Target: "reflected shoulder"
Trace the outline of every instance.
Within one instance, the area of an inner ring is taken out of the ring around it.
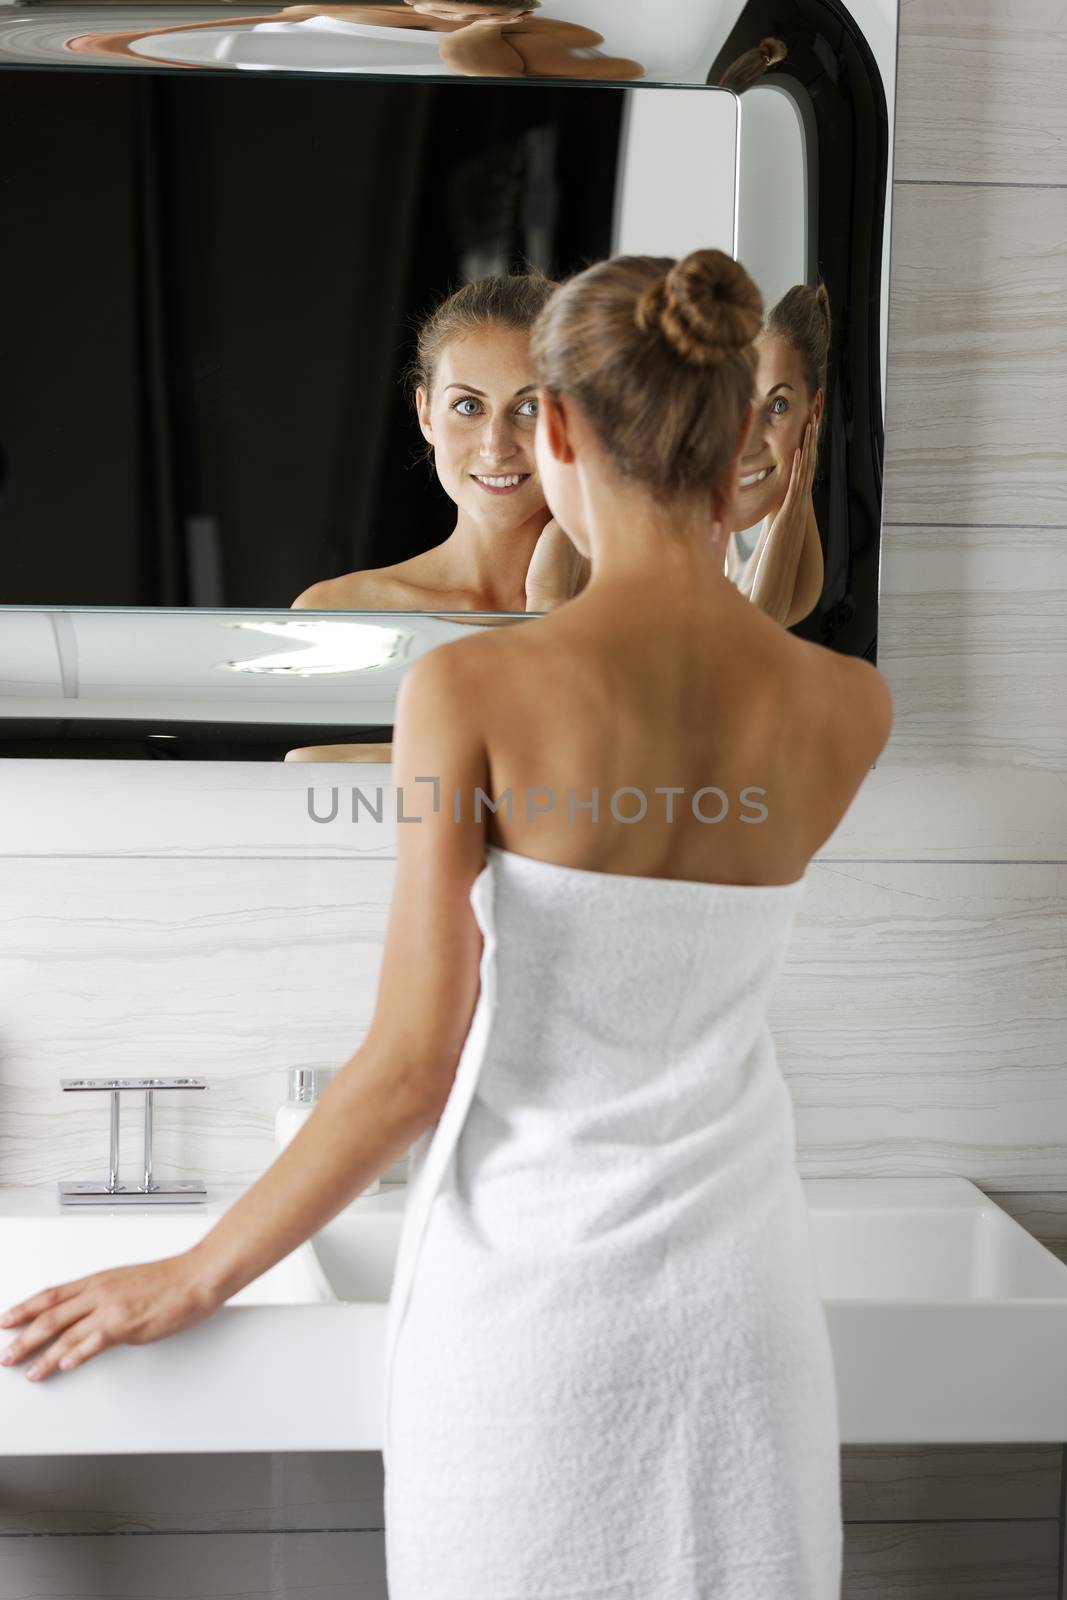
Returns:
[[[383,584],[380,570],[371,569],[365,572],[357,572],[315,582],[306,589],[292,602],[291,609],[308,609],[328,611],[398,609],[394,600],[390,601],[388,584]]]
[[[291,602],[290,609],[329,609],[324,591],[327,586],[324,582],[316,582],[303,591]]]

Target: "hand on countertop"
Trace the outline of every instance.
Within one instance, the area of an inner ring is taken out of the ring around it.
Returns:
[[[148,1262],[118,1267],[45,1289],[7,1310],[0,1318],[0,1329],[28,1324],[0,1355],[0,1364],[14,1366],[53,1339],[49,1347],[23,1375],[34,1381],[56,1370],[72,1370],[114,1344],[149,1344],[196,1325],[211,1316],[220,1304],[204,1286],[194,1259],[186,1253]]]

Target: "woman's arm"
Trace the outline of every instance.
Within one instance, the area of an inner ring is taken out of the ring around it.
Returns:
[[[813,505],[809,507],[805,541],[801,551],[795,582],[793,605],[784,626],[790,627],[809,616],[818,604],[822,593],[825,576],[825,566],[820,536]]]
[[[401,687],[403,809],[398,809],[398,866],[375,1017],[370,1035],[328,1089],[307,1123],[264,1175],[197,1245],[172,1257],[122,1266],[46,1288],[3,1313],[2,1326],[22,1329],[1,1353],[0,1364],[13,1369],[30,1352],[49,1344],[24,1377],[37,1381],[81,1365],[116,1344],[148,1344],[186,1330],[214,1314],[233,1295],[317,1232],[440,1115],[446,1101],[477,996],[481,934],[469,906],[469,891],[484,856],[484,824],[467,804],[475,784],[485,789],[487,756],[466,718],[467,707],[478,702],[465,642],[440,649],[411,668]],[[464,800],[465,819],[451,825],[451,790],[455,784]],[[436,777],[444,804],[435,808],[422,780]]]
[[[598,47],[605,44],[603,36],[584,26],[553,18],[532,17],[510,26],[508,36],[514,36],[515,48],[524,60],[526,76],[619,80],[629,81],[644,76],[644,65],[634,60],[608,56],[576,56],[573,51]]]
[[[442,36],[438,48],[441,61],[461,75],[469,76],[514,78],[525,75],[525,64],[523,58],[508,40],[499,23],[477,22]]]
[[[580,77],[586,79],[631,79],[644,76],[644,68],[637,62],[621,58],[574,56],[574,49],[600,46],[604,37],[585,26],[535,16],[510,23],[499,19],[469,22],[440,43],[440,59],[462,75],[477,76]]]
[[[449,1095],[478,994],[482,936],[469,902],[470,887],[485,863],[486,819],[472,817],[475,788],[489,792],[488,758],[480,735],[471,725],[470,709],[480,696],[465,640],[436,648],[413,664],[403,679],[397,701],[392,778],[397,791],[396,867],[374,1016],[366,1039],[335,1077],[305,1125],[265,1173],[190,1252],[210,1303],[219,1305],[323,1227],[437,1120]],[[460,821],[453,821],[454,791],[460,794]]]
[[[793,607],[796,589],[796,575],[799,551],[789,529],[781,530],[783,536],[775,538],[776,525],[767,520],[751,556],[746,564],[739,587],[750,601],[784,626]]]

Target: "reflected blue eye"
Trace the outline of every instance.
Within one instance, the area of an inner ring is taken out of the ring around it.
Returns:
[[[778,395],[772,400],[770,409],[772,415],[778,416],[783,415],[789,408],[789,403],[785,397]],[[780,406],[781,410],[775,409]]]
[[[534,408],[525,414],[529,416],[536,416],[538,413],[538,402],[536,397],[531,397],[521,403],[520,409],[520,413],[526,405]]]

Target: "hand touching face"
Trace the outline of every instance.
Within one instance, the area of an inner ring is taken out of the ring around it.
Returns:
[[[728,520],[731,531],[749,529],[780,510],[788,490],[795,452],[802,447],[808,420],[820,420],[824,403],[821,389],[813,398],[807,389],[801,357],[790,341],[778,335],[762,334],[757,341],[758,356],[753,423],[739,466],[739,476]]]

